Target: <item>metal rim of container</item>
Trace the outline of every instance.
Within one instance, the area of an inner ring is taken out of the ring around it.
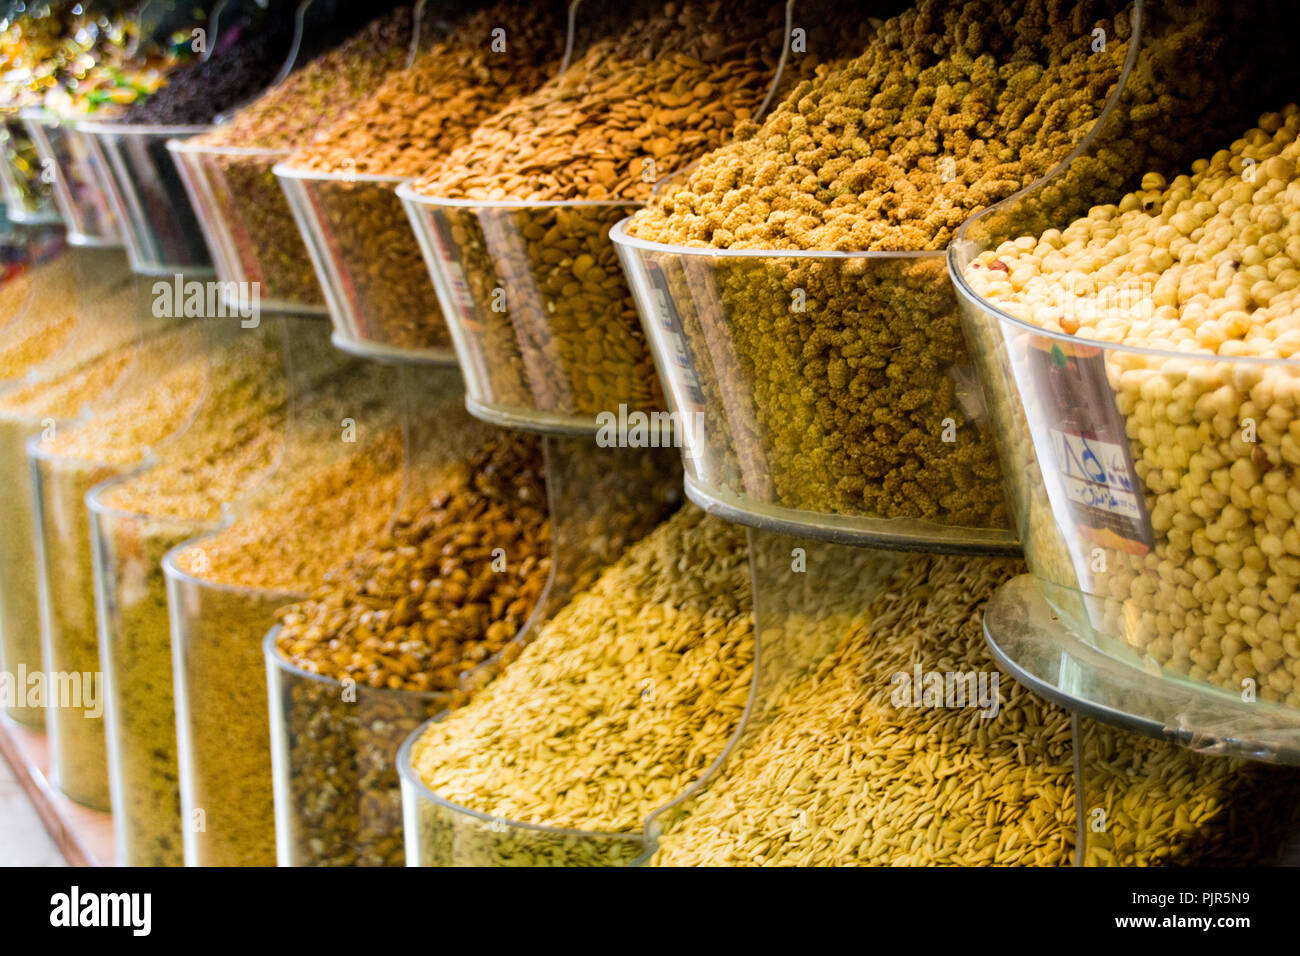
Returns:
[[[1053,610],[1032,575],[1021,574],[1001,586],[985,608],[982,624],[986,645],[999,665],[1011,676],[1034,693],[1074,713],[1154,739],[1167,741],[1196,751],[1286,765],[1300,765],[1300,737],[1290,744],[1254,740],[1245,735],[1173,726],[1161,714],[1159,703],[1164,702],[1163,713],[1178,716],[1187,705],[1219,709],[1226,720],[1249,715],[1242,707],[1234,707],[1223,691],[1201,690],[1191,683],[1176,683],[1111,657],[1081,640]],[[1142,690],[1129,696],[1153,705],[1145,710],[1121,705],[1102,694],[1089,695],[1067,687],[1070,670],[1112,670]],[[1033,642],[1045,652],[1040,667],[1005,646],[1005,636],[1016,627],[1032,635]],[[1296,730],[1300,730],[1300,716],[1297,712]]]
[[[336,328],[331,334],[330,341],[335,348],[351,356],[384,364],[395,365],[413,365],[433,367],[458,367],[458,362],[452,349],[440,350],[422,350],[406,349],[358,340],[343,335]],[[328,316],[327,310],[320,316]]]
[[[741,502],[728,499],[717,490],[688,475],[684,479],[685,494],[695,504],[708,513],[736,524],[793,537],[804,537],[841,545],[911,552],[956,555],[1020,557],[1023,549],[1012,531],[993,529],[959,529],[938,525],[913,532],[903,532],[889,525],[917,519],[887,519],[804,511],[749,501]]]

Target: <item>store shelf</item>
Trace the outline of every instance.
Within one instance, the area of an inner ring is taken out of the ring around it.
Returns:
[[[115,852],[111,814],[81,806],[60,793],[49,781],[49,757],[45,735],[0,717],[0,754],[10,766],[36,811],[70,866],[111,866]]]

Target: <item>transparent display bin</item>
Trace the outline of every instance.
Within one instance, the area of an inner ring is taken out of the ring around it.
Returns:
[[[440,363],[455,363],[451,338],[417,242],[395,190],[407,177],[350,174],[332,174],[299,169],[281,163],[274,169],[306,244],[325,295],[339,345],[355,353]]]
[[[306,315],[325,315],[326,300],[290,208],[272,170],[291,151],[266,149],[207,147],[177,139],[168,144],[212,254],[217,274],[223,282],[259,283],[261,307],[267,311]]]
[[[131,513],[107,506],[103,499],[116,483],[92,492],[88,499],[94,549],[100,653],[106,688],[106,726],[117,863],[128,866],[181,866],[184,860],[167,596],[161,561],[170,549],[210,529],[216,522],[178,519]]]
[[[664,245],[629,237],[623,222],[610,233],[635,295],[675,419],[687,472],[687,492],[696,503],[726,518],[761,527],[840,541],[937,551],[1015,553],[1017,545],[1007,519],[996,448],[985,417],[980,386],[965,344],[942,253],[847,253],[732,251]]]
[[[595,446],[589,437],[546,437],[544,445],[553,545],[551,581],[530,620],[505,649],[461,677],[461,693],[448,697],[458,707],[476,690],[510,666],[548,621],[576,595],[591,585],[628,547],[651,531],[680,504],[680,469],[675,452],[661,450],[648,453]],[[536,825],[494,817],[443,799],[422,782],[411,765],[411,749],[427,722],[408,738],[395,760],[401,784],[406,865],[410,866],[483,865],[625,865],[648,855],[648,844],[641,833],[583,832]],[[430,719],[440,721],[449,710]]]
[[[205,361],[206,332],[201,325],[189,324],[154,342],[144,341],[101,409],[90,409],[72,423],[84,436],[78,450],[66,452],[44,446],[47,439],[59,440],[59,425],[48,425],[28,440],[36,526],[36,566],[43,655],[52,688],[46,707],[52,781],[72,799],[105,810],[110,802],[104,717],[107,695],[99,649],[92,540],[87,498],[96,485],[147,467],[153,460],[150,441],[155,448],[184,430],[204,400],[212,369]],[[166,370],[187,369],[183,390],[172,392],[173,404],[152,426],[109,447],[96,440],[94,410],[110,414],[122,404],[149,400]],[[141,329],[154,327],[140,318]],[[170,319],[157,326],[170,329]]]
[[[6,205],[8,217],[12,222],[24,225],[32,225],[59,222],[59,215],[52,198],[52,175],[42,163],[26,125],[17,109],[0,109],[0,192]]]
[[[107,696],[98,648],[90,534],[85,502],[87,493],[97,484],[130,471],[132,467],[76,460],[47,454],[39,448],[42,436],[34,436],[27,445],[33,474],[37,532],[37,578],[40,601],[43,658],[51,683],[59,686],[47,699],[46,724],[50,740],[51,777],[55,785],[72,799],[96,809],[109,810],[110,798],[104,716]]]
[[[611,227],[642,204],[631,202],[489,202],[433,199],[401,186],[397,191],[411,218],[466,380],[468,406],[476,416],[504,425],[559,433],[592,434],[600,425],[600,415],[661,412],[664,404],[650,351],[608,235]]]
[[[118,247],[122,245],[121,233],[105,186],[106,172],[91,149],[86,133],[77,126],[76,121],[59,117],[44,110],[23,111],[24,121],[43,168],[50,171],[53,199],[67,229],[66,239],[69,245],[87,247]]]
[[[472,692],[512,663],[539,627],[633,542],[649,531],[679,500],[680,473],[673,454],[631,455],[620,449],[597,449],[589,439],[547,438],[543,444],[552,547],[550,570],[543,592],[521,630],[500,651],[462,674],[456,687],[430,693],[376,688],[310,673],[286,659],[276,642],[279,628],[267,635],[265,650],[270,705],[279,863],[294,866],[401,866],[406,860],[397,753],[404,740],[432,717],[464,703]],[[490,436],[493,430],[465,414],[462,390],[454,407],[428,407],[428,399],[408,394],[412,415],[406,441],[415,467],[408,472],[404,506],[422,503],[428,492],[420,480]]]
[[[81,121],[77,126],[86,136],[95,163],[106,172],[105,184],[134,271],[147,276],[169,277],[178,274],[199,278],[213,274],[212,260],[181,178],[166,145],[170,139],[203,133],[208,127],[145,126],[108,122]]]
[[[1013,681],[981,642],[980,612],[1001,596],[999,581],[1014,577],[1018,563],[1000,559],[911,555],[784,536],[753,529],[749,534],[757,646],[754,678],[745,717],[717,771],[696,790],[649,821],[655,865],[1146,865],[1263,864],[1274,862],[1295,826],[1300,776],[1275,776],[1276,769],[1197,752],[1074,715]]]
[[[1221,720],[1253,712],[1263,727],[1269,720],[1300,718],[1300,540],[1296,528],[1296,397],[1300,395],[1300,363],[1158,351],[1051,333],[1007,314],[973,293],[961,275],[977,247],[959,242],[950,255],[972,341],[976,342],[1007,468],[1018,471],[1010,485],[1028,564],[1044,595],[1071,634],[1134,670],[1154,672],[1217,697]]]
[[[276,647],[277,627],[268,634],[264,645],[271,719],[271,748],[275,782],[277,855],[280,866],[401,866],[405,862],[397,754],[404,740],[430,717],[452,705],[456,692],[425,693],[346,683],[306,671],[289,663]]]
[[[59,380],[74,370],[104,361],[106,353],[131,346],[159,331],[167,323],[141,322],[135,277],[129,273],[124,257],[109,250],[65,250],[62,257],[32,271],[20,315],[0,329],[0,345],[27,338],[52,317],[62,318],[64,308],[76,310],[76,318],[56,348],[15,382],[0,382],[0,394],[16,400],[0,409],[0,527],[6,530],[0,538],[0,668],[9,673],[31,675],[44,671],[38,603],[34,478],[26,446],[35,436],[51,434],[73,423],[69,420],[107,399],[130,379],[134,363],[109,364],[102,374],[89,373],[91,384],[83,387],[78,407],[67,406],[64,398],[32,391],[49,384],[56,393]],[[44,725],[43,707],[21,703],[6,710],[13,719],[36,728]]]
[[[175,550],[164,561],[170,613],[185,865],[190,866],[274,866],[276,862],[275,818],[262,641],[281,607],[304,599],[303,594],[229,587],[204,581],[178,569]]]
[[[5,530],[0,539],[0,669],[10,675],[16,689],[26,690],[29,676],[44,672],[38,599],[35,544],[36,536],[31,468],[27,458],[27,442],[45,426],[43,420],[0,414],[0,522]],[[37,729],[45,727],[44,708],[38,699],[23,697],[6,706],[3,713],[17,722]]]

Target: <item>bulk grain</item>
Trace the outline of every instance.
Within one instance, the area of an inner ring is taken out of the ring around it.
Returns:
[[[276,728],[282,735],[286,766],[279,770],[280,799],[290,832],[278,835],[294,865],[400,865],[404,862],[401,801],[396,766],[397,749],[417,727],[435,713],[459,702],[466,673],[482,668],[508,648],[536,607],[550,575],[551,543],[540,449],[534,439],[508,435],[491,439],[471,455],[441,468],[417,506],[408,508],[390,531],[327,576],[309,601],[282,610],[274,651],[280,692]]]
[[[352,38],[293,72],[288,78],[233,115],[230,121],[186,142],[192,145],[232,151],[218,157],[225,187],[216,200],[234,226],[240,260],[256,264],[263,295],[273,301],[323,306],[324,300],[311,263],[282,190],[270,169],[317,131],[322,117],[337,117],[375,90],[389,73],[403,67],[412,37],[411,8],[401,8],[372,23]]]
[[[403,448],[400,432],[389,429],[344,459],[307,474],[223,530],[180,551],[174,561],[186,580],[169,579],[169,600],[174,618],[173,653],[177,655],[177,700],[186,699],[177,717],[183,755],[185,826],[190,829],[186,858],[190,865],[267,866],[276,862],[270,743],[262,643],[280,607],[303,599],[341,559],[360,550],[383,530],[400,501],[403,485]]]
[[[475,307],[469,330],[483,356],[492,403],[572,416],[591,416],[620,406],[651,411],[664,405],[652,359],[608,234],[609,228],[647,198],[654,183],[730,138],[736,126],[752,119],[773,79],[784,35],[780,9],[769,4],[669,4],[606,40],[596,42],[566,72],[485,122],[465,144],[440,157],[412,188],[419,194],[456,200],[525,201],[525,206],[480,213],[475,209],[444,208],[446,255],[461,262]],[[529,207],[528,202],[565,202],[573,205]]]
[[[173,339],[163,372],[161,350],[154,350],[151,365],[157,377],[141,372],[130,392],[88,421],[44,435],[32,452],[37,508],[38,580],[42,611],[42,649],[47,668],[81,684],[79,699],[51,703],[46,716],[52,740],[51,757],[54,781],[69,797],[91,806],[107,809],[109,798],[103,715],[104,690],[97,641],[91,545],[85,495],[95,484],[124,473],[141,462],[150,447],[178,431],[197,408],[208,380],[206,364],[202,359],[175,360],[178,342]]]
[[[63,428],[91,402],[103,396],[120,383],[132,364],[134,349],[122,349],[51,379],[0,393],[0,527],[7,529],[0,541],[0,669],[10,674],[43,672],[45,668],[41,647],[36,568],[35,500],[26,443],[45,428]],[[43,701],[33,701],[30,706],[18,704],[6,708],[6,715],[21,723],[38,728],[44,726]]]
[[[654,863],[665,865],[1067,865],[1072,861],[1076,813],[1070,716],[998,671],[982,636],[982,606],[1019,565],[1008,561],[943,557],[910,559],[882,593],[844,624],[839,645],[790,685],[759,703],[736,748],[702,794],[669,815]],[[1270,861],[1280,846],[1295,802],[1281,814],[1246,811],[1276,779],[1264,768],[1204,757],[1098,725],[1089,728],[1085,753],[1105,758],[1086,762],[1090,804],[1110,811],[1111,840],[1124,844],[1126,865],[1193,864],[1236,854],[1237,862]],[[997,709],[915,692],[898,678],[982,674]],[[1289,777],[1280,792],[1294,798],[1297,782]],[[813,623],[822,617],[815,603],[803,611]],[[1138,817],[1152,825],[1144,833]]]
[[[101,658],[107,680],[107,715],[119,859],[127,865],[180,866],[183,860],[168,608],[162,559],[171,548],[211,528],[220,518],[220,506],[266,478],[284,447],[288,386],[275,336],[242,334],[233,348],[212,361],[216,385],[185,433],[161,449],[157,465],[93,494],[91,501]]]
[[[449,349],[451,342],[414,236],[391,181],[357,182],[355,176],[413,177],[425,171],[432,162],[468,140],[473,130],[507,104],[533,91],[558,70],[565,46],[566,2],[529,3],[507,0],[467,17],[429,47],[409,68],[393,74],[371,97],[313,139],[288,161],[291,167],[337,175],[314,189],[316,211],[349,271],[349,277],[363,306],[367,337],[396,347]],[[501,30],[506,38],[504,50],[500,47]]]
[[[183,855],[169,610],[162,560],[168,551],[203,532],[211,531],[227,512],[248,509],[278,479],[270,473],[322,466],[343,453],[339,422],[350,416],[368,419],[391,393],[381,369],[344,366],[319,370],[329,378],[310,393],[300,380],[290,408],[284,405],[290,384],[275,370],[263,370],[210,401],[181,438],[170,444],[158,465],[98,492],[96,530],[99,549],[101,648],[111,680],[109,732],[117,781],[114,800],[122,842],[118,855],[132,865],[180,865]],[[295,379],[310,379],[314,341],[292,343]],[[285,333],[297,338],[307,333],[288,323]]]
[[[1118,80],[1131,38],[1128,8],[1116,3],[1066,4],[1048,0],[950,5],[928,1],[883,23],[863,57],[799,86],[766,121],[702,161],[680,187],[668,189],[637,216],[630,230],[638,238],[702,248],[775,250],[771,257],[702,263],[679,284],[717,305],[686,330],[689,356],[708,398],[709,428],[727,460],[717,486],[729,486],[758,501],[815,512],[929,521],[971,527],[1005,527],[998,462],[985,429],[942,257],[781,258],[779,250],[873,251],[942,250],[964,218],[1044,175],[1088,134]],[[1233,67],[1212,64],[1196,77],[1176,65],[1178,51],[1216,43],[1237,22],[1222,5],[1205,3],[1150,18],[1144,68],[1132,87],[1119,135],[1086,164],[1098,181],[1121,182],[1137,157],[1176,147],[1167,129],[1196,136],[1200,112],[1230,98]]]
[[[512,666],[461,709],[428,727],[412,746],[412,766],[423,783],[442,798],[501,821],[474,834],[461,834],[457,814],[417,796],[423,864],[525,865],[627,862],[635,843],[577,839],[511,826],[512,821],[549,827],[638,834],[647,815],[687,789],[721,753],[738,724],[749,693],[753,658],[749,574],[743,532],[688,505],[641,541],[549,621]]]
[[[1154,538],[1150,551],[1133,554],[1107,541],[1096,541],[1104,558],[1088,572],[1057,569],[1055,582],[1096,596],[1090,621],[1102,635],[1175,673],[1240,694],[1250,689],[1266,700],[1300,706],[1300,526],[1296,525],[1300,430],[1296,416],[1300,379],[1293,365],[1300,343],[1294,300],[1300,281],[1300,141],[1300,109],[1293,105],[1261,117],[1259,126],[1171,180],[1151,171],[1138,189],[1062,228],[1009,241],[972,261],[965,274],[974,291],[1021,320],[1087,340],[1161,349],[1165,356],[1109,351],[1104,354],[1106,376],[1124,426]]]

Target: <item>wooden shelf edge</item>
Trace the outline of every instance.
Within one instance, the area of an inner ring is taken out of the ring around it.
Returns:
[[[70,866],[79,867],[112,865],[115,858],[114,839],[111,814],[85,807],[69,799],[56,789],[48,778],[48,750],[44,734],[0,716],[0,754],[10,766],[48,832]]]

